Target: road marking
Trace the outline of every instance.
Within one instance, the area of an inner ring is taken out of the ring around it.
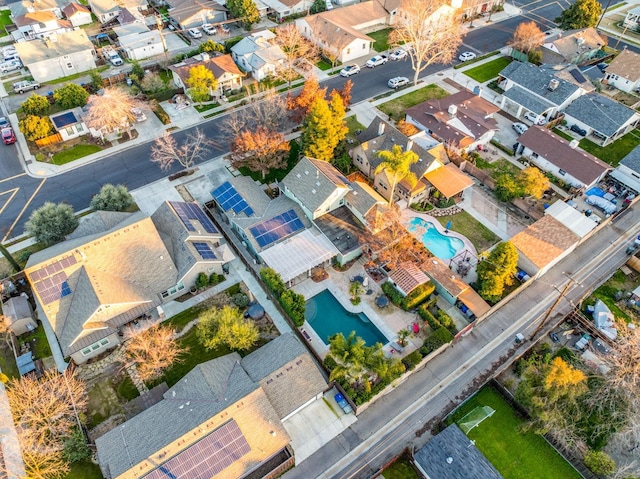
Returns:
[[[13,229],[37,194],[46,181],[47,178],[44,178],[40,183],[34,192],[26,202],[24,206],[14,221],[9,228],[2,240],[2,242],[6,241]]]
[[[1,183],[15,179],[26,175],[26,173],[20,173],[22,174],[15,175],[11,177],[0,180],[0,184]]]
[[[21,188],[14,188],[0,193],[0,197],[1,196],[11,193],[11,196],[6,200],[4,204],[0,209],[0,214],[2,214],[8,205],[13,199],[19,190]]]

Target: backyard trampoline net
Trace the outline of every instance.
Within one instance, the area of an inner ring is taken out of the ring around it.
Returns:
[[[488,406],[478,406],[466,415],[460,420],[458,425],[463,431],[466,434],[471,430],[479,425],[485,419],[492,416],[495,412],[495,410]]]

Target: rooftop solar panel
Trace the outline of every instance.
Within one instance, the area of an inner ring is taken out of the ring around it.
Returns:
[[[576,68],[575,68],[570,71],[570,72],[573,77],[580,83],[582,83],[586,82],[586,79],[580,71]]]
[[[282,214],[253,226],[250,229],[251,232],[259,246],[263,248],[274,242],[284,238],[304,228],[304,225],[296,213],[293,209]]]
[[[251,448],[237,425],[236,421],[232,419],[196,443],[181,452],[167,461],[155,470],[144,476],[144,479],[165,479],[170,478],[183,479],[208,479],[220,473],[230,465],[250,452]]]
[[[202,226],[207,233],[219,233],[211,221],[198,205],[193,203],[177,202],[169,202],[185,226],[189,231],[197,231],[191,220],[197,220]]]
[[[225,212],[231,209],[237,214],[244,213],[248,216],[252,216],[254,213],[253,209],[249,206],[245,199],[242,197],[231,183],[227,181],[214,190],[211,193],[218,204]]]
[[[203,259],[216,259],[216,255],[215,254],[208,243],[200,242],[193,242],[193,244],[196,249]]]
[[[34,286],[44,304],[49,304],[73,293],[67,282],[67,275],[63,270],[77,263],[75,256],[70,255],[56,262],[38,269],[30,274],[30,278],[34,282]]]

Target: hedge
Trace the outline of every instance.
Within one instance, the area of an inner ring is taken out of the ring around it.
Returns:
[[[412,370],[419,364],[422,359],[422,354],[418,350],[411,353],[401,360],[408,371]]]
[[[424,356],[426,356],[440,347],[452,341],[453,341],[454,337],[452,333],[444,327],[440,327],[432,332],[425,340],[423,345],[420,349],[420,353]]]
[[[278,299],[285,290],[285,285],[280,276],[280,275],[270,268],[262,268],[260,271],[260,276],[266,285],[274,294]]]
[[[430,281],[419,286],[409,293],[404,299],[404,310],[411,310],[418,306],[422,303],[426,301],[429,297],[435,290],[435,285]]]
[[[437,313],[437,318],[441,325],[447,329],[453,334],[455,335],[458,331],[454,322],[452,318],[443,310],[439,309]]]
[[[402,294],[398,291],[392,283],[387,281],[388,282],[383,283],[381,287],[383,291],[389,299],[395,306],[402,307],[403,302],[404,298]]]
[[[443,327],[439,320],[428,310],[426,303],[418,307],[418,314],[423,321],[427,322],[430,327],[431,327],[432,331],[436,331],[438,329]]]
[[[284,310],[290,317],[296,327],[300,327],[304,324],[305,318],[306,303],[303,295],[290,290],[285,290],[280,297],[280,303]]]

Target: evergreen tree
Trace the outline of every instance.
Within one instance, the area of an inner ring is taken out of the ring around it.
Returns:
[[[56,204],[51,202],[47,202],[42,206],[34,211],[25,225],[26,232],[35,237],[36,241],[51,244],[63,240],[65,236],[73,232],[78,225],[78,221],[71,206],[63,203]]]
[[[602,5],[596,0],[577,0],[571,6],[562,12],[562,13],[555,21],[561,29],[565,30],[580,29],[590,27],[594,27],[597,23],[602,14]]]
[[[303,122],[303,131],[301,137],[301,145],[303,153],[307,156],[325,161],[330,161],[333,157],[334,150],[342,139],[346,136],[347,131],[344,121],[344,105],[339,95],[333,95],[331,101],[331,106],[322,98],[318,97],[312,104],[310,109]]]
[[[260,18],[260,14],[254,0],[227,0],[226,6],[233,17],[237,18],[242,21],[246,30],[250,31],[252,25],[259,22]]]
[[[477,267],[478,281],[480,287],[479,294],[486,300],[493,302],[499,301],[502,297],[505,286],[511,285],[514,277],[517,271],[518,255],[517,251],[511,242],[502,242],[495,246],[486,260],[480,262]]]

